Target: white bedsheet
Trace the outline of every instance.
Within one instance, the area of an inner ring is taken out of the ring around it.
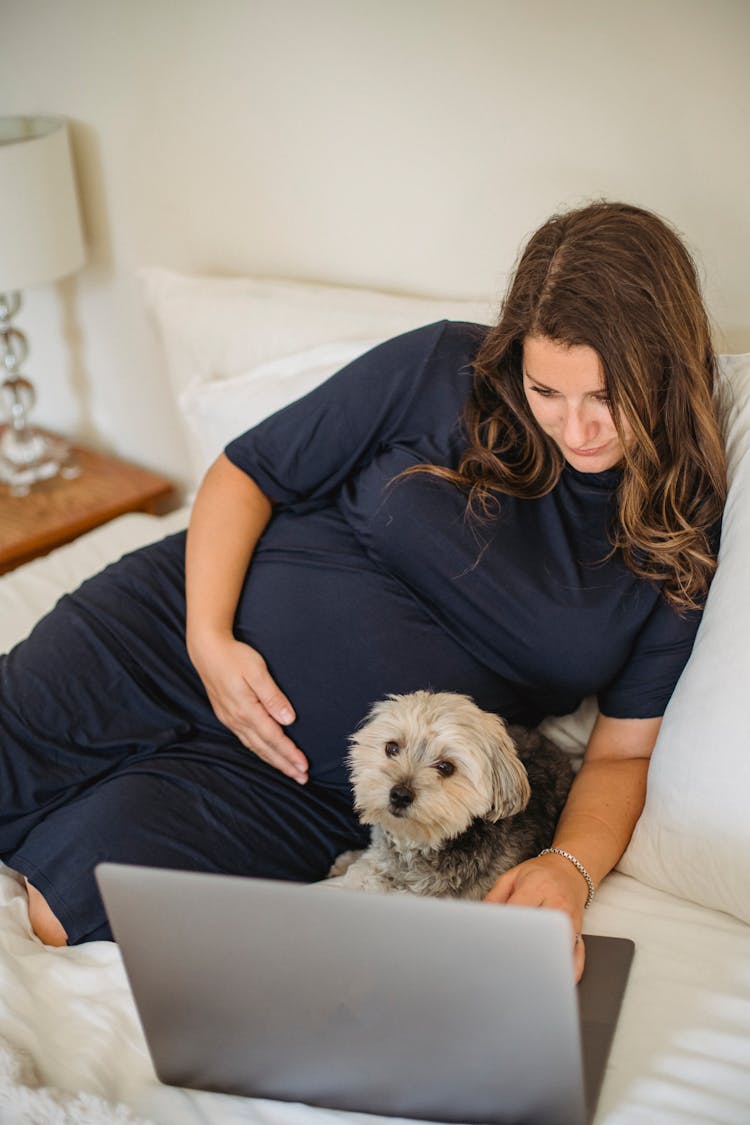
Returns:
[[[116,945],[101,942],[59,951],[47,948],[31,935],[22,884],[15,874],[0,866],[0,1122],[23,1122],[31,1125],[150,1121],[167,1125],[322,1125],[360,1122],[385,1123],[385,1119],[170,1088],[158,1084],[149,1059]],[[596,1119],[596,1125],[747,1125],[750,1120],[750,927],[733,918],[646,887],[616,872],[605,881],[587,915],[588,932],[633,937],[636,955]],[[184,525],[185,511],[166,517],[126,516],[56,552],[0,579],[0,650],[24,636],[38,616],[53,605],[59,594],[121,553]]]

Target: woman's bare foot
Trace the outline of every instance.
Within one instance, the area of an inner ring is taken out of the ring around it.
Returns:
[[[29,916],[32,929],[44,944],[58,947],[67,945],[67,934],[64,928],[52,911],[43,895],[24,877],[29,900]]]

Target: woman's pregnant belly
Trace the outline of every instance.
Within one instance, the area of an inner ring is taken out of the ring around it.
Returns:
[[[423,688],[463,692],[472,695],[481,706],[499,711],[511,719],[518,706],[512,689],[456,642],[397,580],[382,570],[368,557],[341,516],[330,508],[303,515],[277,515],[259,545],[239,602],[235,623],[235,634],[263,654],[273,678],[293,704],[297,718],[286,731],[309,759],[311,777],[324,784],[343,785],[347,779],[345,761],[349,738],[375,701],[389,693],[403,693]]]

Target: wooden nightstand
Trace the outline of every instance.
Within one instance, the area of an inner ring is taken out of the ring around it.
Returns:
[[[0,575],[45,553],[122,514],[139,511],[158,515],[169,510],[175,503],[174,486],[168,479],[118,459],[73,446],[74,462],[80,469],[80,475],[74,479],[55,478],[35,484],[28,496],[12,497],[7,486],[0,484]]]

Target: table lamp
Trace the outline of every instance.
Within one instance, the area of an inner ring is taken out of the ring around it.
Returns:
[[[19,372],[29,350],[24,334],[10,324],[21,303],[20,289],[65,277],[82,266],[85,255],[66,121],[47,116],[0,117],[0,202],[3,218],[0,246],[0,373],[6,375],[0,387],[0,419],[7,423],[0,432],[0,480],[8,484],[13,495],[25,495],[33,484],[64,471],[70,453],[67,443],[34,430],[28,423],[28,412],[35,398],[33,385]]]

